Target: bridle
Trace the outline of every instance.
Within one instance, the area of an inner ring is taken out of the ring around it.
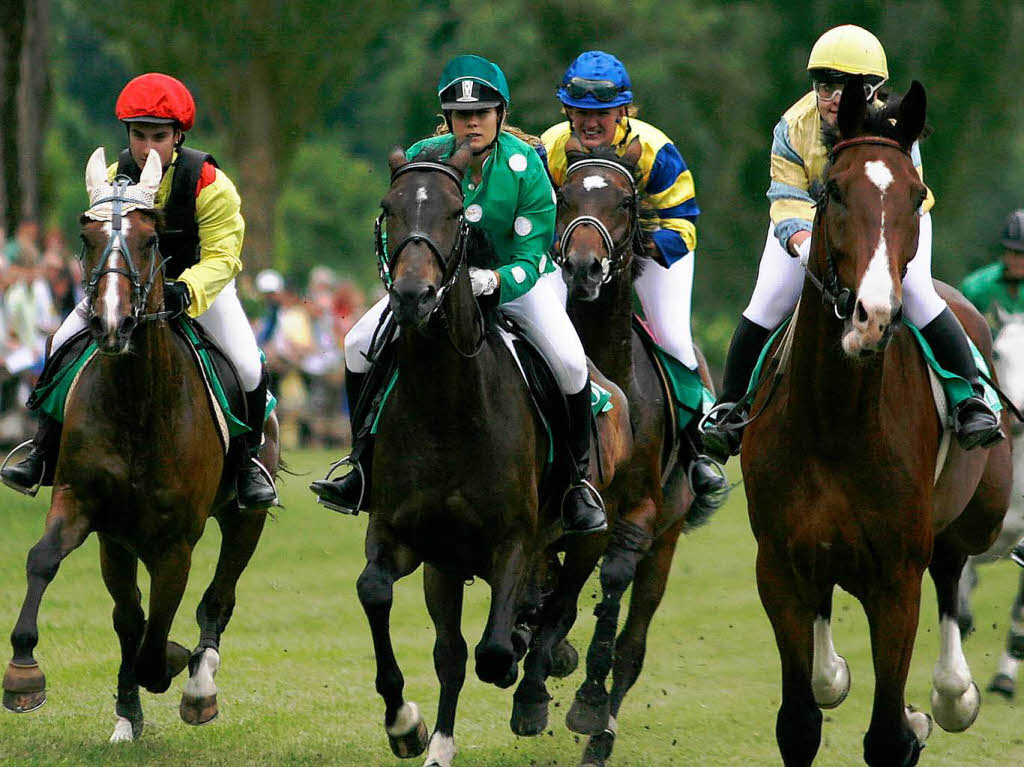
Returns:
[[[824,239],[825,259],[824,273],[820,279],[807,267],[806,276],[821,295],[823,304],[832,306],[836,317],[843,321],[851,316],[856,304],[856,294],[849,288],[840,286],[833,247],[824,218],[830,197],[827,187],[824,187],[816,202],[815,226],[822,234]],[[897,149],[910,158],[910,153],[897,141],[885,137],[863,136],[848,139],[838,142],[831,150],[829,156],[829,164],[834,163],[836,157],[842,150],[859,145],[878,145]]]
[[[622,272],[628,262],[626,256],[627,248],[632,245],[639,231],[639,199],[635,180],[631,172],[621,164],[604,158],[587,157],[571,164],[566,171],[566,183],[573,173],[584,168],[602,168],[611,169],[627,180],[630,189],[629,208],[630,219],[626,237],[616,245],[605,223],[595,216],[581,215],[572,219],[563,231],[558,243],[551,253],[552,260],[560,267],[564,265],[566,258],[565,254],[569,241],[577,229],[586,225],[594,227],[598,232],[608,256],[601,261],[603,274],[602,284],[608,283]]]
[[[157,263],[158,249],[158,239],[155,234],[150,250],[151,255],[149,276],[146,283],[142,284],[140,275],[134,264],[129,247],[122,228],[122,204],[137,206],[140,201],[127,192],[133,181],[126,176],[120,175],[113,180],[111,196],[92,201],[90,208],[109,202],[111,206],[111,234],[99,260],[84,287],[85,296],[90,310],[97,295],[99,282],[104,275],[115,274],[123,276],[128,279],[131,286],[131,318],[136,325],[143,322],[168,319],[172,312],[164,311],[142,314],[142,310],[146,305],[157,276],[162,270],[168,259],[164,259]],[[127,268],[105,266],[115,248],[127,264]],[[84,244],[79,259],[84,263],[86,248]]]

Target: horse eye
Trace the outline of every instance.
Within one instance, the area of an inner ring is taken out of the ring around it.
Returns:
[[[837,184],[833,182],[829,182],[826,188],[827,193],[833,201],[840,205],[844,204],[842,193]]]

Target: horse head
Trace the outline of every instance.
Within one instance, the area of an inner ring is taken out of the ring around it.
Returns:
[[[382,213],[377,226],[383,224],[387,232],[386,243],[378,236],[378,250],[383,272],[390,278],[389,305],[400,326],[420,328],[425,326],[457,279],[465,260],[465,247],[468,231],[463,209],[462,176],[471,158],[471,150],[467,142],[445,162],[419,157],[407,162],[403,149],[397,147],[390,153],[391,187],[381,202]]]
[[[124,177],[115,178],[113,183],[108,181],[104,150],[100,146],[91,156],[86,169],[86,185],[91,205],[81,217],[82,263],[87,280],[85,289],[89,332],[103,354],[121,354],[128,350],[131,333],[141,321],[159,315],[143,314],[149,304],[162,305],[162,282],[155,279],[160,270],[160,258],[157,246],[161,218],[155,207],[155,195],[162,178],[161,161],[156,151],[151,150],[137,185]],[[149,275],[144,284],[142,274]]]
[[[613,148],[598,148],[588,153],[574,133],[565,144],[567,163],[565,179],[557,194],[557,207],[555,260],[559,264],[571,298],[584,301],[593,301],[598,297],[602,285],[629,267],[633,257],[633,247],[639,228],[639,202],[634,174],[642,152],[642,145],[637,137],[629,144],[623,156],[619,157]]]
[[[993,343],[996,370],[1001,388],[1019,410],[1024,408],[1024,313],[1009,313],[997,307],[996,313],[997,325]]]
[[[846,82],[837,118],[838,142],[833,146],[823,178],[824,186],[815,222],[811,272],[821,276],[826,295],[833,294],[836,314],[845,321],[841,345],[846,354],[855,358],[875,354],[886,347],[902,314],[902,280],[918,246],[920,209],[928,193],[911,159],[911,148],[925,127],[926,99],[923,86],[915,80],[900,102],[877,109],[868,105],[860,76],[852,76]],[[848,291],[839,286],[852,286]]]

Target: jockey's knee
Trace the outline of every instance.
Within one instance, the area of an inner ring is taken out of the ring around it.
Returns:
[[[258,353],[254,355],[246,355],[245,359],[238,360],[235,364],[243,389],[247,392],[252,392],[259,386],[262,375],[262,361]]]
[[[585,354],[578,355],[565,355],[561,361],[561,365],[553,366],[560,386],[565,394],[575,394],[583,389],[590,377]]]
[[[370,338],[356,331],[358,325],[349,330],[344,339],[345,365],[348,370],[355,373],[366,373],[369,369],[369,363],[365,355],[369,348]]]

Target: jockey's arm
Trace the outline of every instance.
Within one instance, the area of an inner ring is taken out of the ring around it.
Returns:
[[[499,304],[516,299],[530,290],[544,271],[547,264],[547,253],[553,240],[556,208],[550,183],[538,155],[532,152],[520,190],[513,225],[514,246],[511,251],[509,262],[495,269],[498,278]]]
[[[700,212],[696,199],[694,179],[682,156],[672,142],[666,141],[657,151],[646,179],[645,192],[648,204],[654,208],[657,214],[657,227],[652,236],[655,244],[666,266],[670,265],[697,248],[696,222]]]
[[[770,202],[770,217],[774,227],[774,232],[781,245],[792,255],[796,255],[796,249],[811,233],[814,211],[814,202],[809,193],[809,182],[803,158],[790,142],[788,121],[784,118],[779,121],[774,130],[771,154],[770,173],[771,180],[767,195]]]

